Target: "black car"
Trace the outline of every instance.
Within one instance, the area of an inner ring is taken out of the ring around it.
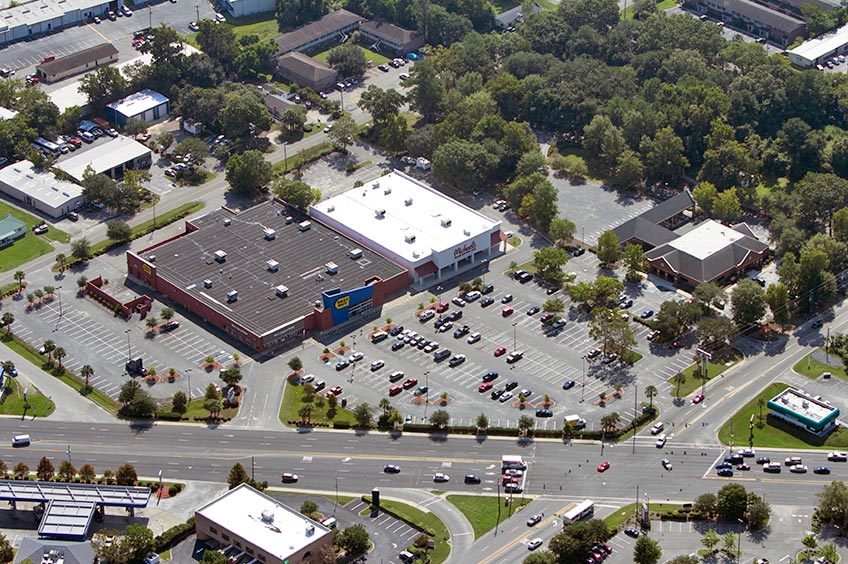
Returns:
[[[464,478],[464,482],[467,484],[479,484],[481,483],[481,479],[479,476],[472,474],[467,474]]]
[[[630,527],[625,528],[624,533],[629,536],[633,538],[638,538],[640,533],[639,529],[635,528],[637,527],[630,526]]]
[[[586,249],[582,247],[578,247],[573,253],[573,256],[576,257],[583,255],[586,251]]]
[[[553,417],[553,413],[551,409],[541,408],[536,410],[536,417]]]
[[[829,467],[825,466],[814,467],[813,472],[816,474],[830,474],[830,470]]]
[[[764,457],[758,457],[756,460],[756,464],[762,465],[765,464],[770,463],[770,458],[766,456],[762,456]]]
[[[489,382],[494,380],[498,378],[499,375],[497,371],[489,371],[483,376],[482,380],[485,382]]]
[[[344,369],[350,365],[350,362],[346,359],[341,359],[335,366],[336,371],[340,371]]]
[[[405,346],[405,343],[402,341],[396,341],[392,344],[391,348],[393,351],[397,351]]]
[[[402,325],[397,325],[388,332],[392,336],[396,336],[404,331],[404,326]]]
[[[551,295],[555,293],[559,290],[559,288],[555,286],[550,286],[552,287],[547,288],[546,293],[547,295]]]
[[[453,334],[454,338],[459,338],[469,333],[470,329],[468,325],[464,325],[461,327],[456,329]]]
[[[575,382],[574,380],[567,380],[567,381],[563,383],[562,388],[564,390],[568,390],[574,387],[576,383]]]
[[[540,308],[537,306],[533,306],[527,310],[526,315],[530,316],[534,315],[540,311]]]
[[[504,392],[504,390],[499,388],[495,388],[497,389],[492,390],[491,394],[490,394],[492,399],[498,399]]]
[[[519,383],[517,381],[513,380],[508,382],[505,384],[505,388],[508,392],[518,387]]]
[[[486,295],[494,291],[494,287],[492,284],[488,284],[485,286],[480,290],[482,294]]]
[[[488,296],[483,298],[480,301],[480,306],[484,308],[489,306],[494,303],[494,299]]]
[[[518,279],[519,283],[525,284],[532,280],[533,278],[533,274],[532,274],[525,272]]]
[[[463,317],[463,313],[462,310],[456,310],[447,316],[450,321],[455,321]]]

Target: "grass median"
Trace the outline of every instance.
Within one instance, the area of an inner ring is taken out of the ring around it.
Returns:
[[[843,450],[848,449],[848,429],[839,427],[823,439],[818,438],[776,418],[768,416],[767,402],[790,386],[779,381],[770,385],[738,411],[719,429],[719,438],[722,443],[730,444],[732,438],[734,445],[747,445],[749,436],[749,422],[754,415],[753,446],[789,449],[818,448],[822,449]],[[761,409],[759,400],[763,400]]]
[[[812,357],[816,352],[810,354],[792,367],[794,371],[812,380],[819,379],[824,372],[829,372],[835,377],[848,381],[848,376],[844,366],[832,366],[821,362]],[[818,352],[824,352],[824,349],[818,349]],[[831,354],[831,358],[839,359]]]
[[[475,539],[479,538],[497,526],[498,517],[502,523],[522,507],[530,503],[532,499],[512,497],[511,507],[504,506],[501,510],[499,497],[487,496],[455,495],[448,495],[446,499],[458,509],[468,520],[474,529]]]
[[[431,564],[440,564],[446,560],[450,553],[450,534],[446,526],[434,513],[422,511],[410,505],[397,501],[381,499],[381,509],[410,524],[424,531],[434,539],[435,546],[429,556]],[[363,501],[371,504],[371,496],[363,496]]]
[[[8,378],[6,382],[6,391],[2,403],[0,403],[0,414],[7,415],[32,415],[40,417],[45,417],[51,415],[55,409],[55,404],[34,386],[26,387],[19,383],[16,379]],[[26,401],[24,398],[24,392],[27,396]]]
[[[677,374],[667,379],[667,381],[672,387],[674,397],[685,397],[704,385],[704,379],[700,377],[698,364],[692,364],[680,372],[685,375],[685,380],[678,385],[676,380]],[[722,362],[708,362],[707,382],[718,376],[737,363],[742,357],[741,353],[737,350],[733,348],[733,352]]]
[[[637,503],[631,503],[617,510],[603,520],[611,531],[617,531],[623,524],[636,520]],[[649,503],[649,513],[659,514],[660,518],[670,517],[674,515],[683,508],[683,504],[665,503]]]
[[[351,427],[356,423],[352,411],[341,407],[341,400],[339,402],[333,414],[330,409],[328,399],[318,392],[311,403],[313,409],[309,419],[310,423],[314,425],[332,426],[336,423],[345,423]],[[300,421],[301,417],[298,413],[304,404],[304,386],[297,385],[287,382],[280,408],[279,415],[280,420],[285,424],[290,421]],[[315,401],[322,397],[320,404]]]

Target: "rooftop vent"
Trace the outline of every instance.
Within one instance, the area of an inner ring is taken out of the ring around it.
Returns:
[[[372,188],[375,189],[379,188],[380,186],[380,185],[379,181],[375,181],[372,185]]]
[[[271,272],[277,272],[279,268],[279,262],[275,260],[271,259],[269,259],[265,262],[267,270]]]
[[[349,251],[348,256],[352,259],[357,260],[363,257],[363,251],[358,248],[356,248]]]
[[[238,298],[238,291],[236,290],[232,290],[227,293],[227,302],[230,303],[235,302]]]
[[[333,262],[329,262],[325,264],[325,268],[327,273],[332,275],[337,273],[338,271],[338,265]]]
[[[412,234],[406,234],[404,238],[406,243],[414,243],[416,240],[416,235]]]
[[[314,525],[307,523],[306,524],[305,532],[306,536],[311,536],[315,533],[315,529]]]
[[[782,397],[781,398],[781,402],[784,404],[788,404],[788,398],[784,396]]]
[[[270,228],[264,228],[264,238],[267,240],[272,240],[276,238],[276,232],[274,229]]]
[[[266,510],[268,509],[262,511],[261,516],[261,520],[265,523],[272,523],[274,520],[274,513],[270,510]]]
[[[451,226],[452,224],[452,220],[448,218],[443,218],[440,223],[442,227],[446,228]]]
[[[212,288],[213,284],[212,280],[210,279],[205,279],[203,282],[204,287],[207,288]]]
[[[232,222],[231,219],[227,218],[226,220],[225,218],[223,222],[224,226],[228,226],[231,225]]]
[[[463,232],[465,236],[470,236],[471,234],[469,229],[464,229]]]
[[[391,194],[392,190],[391,191],[391,187],[386,187],[384,190],[384,194],[386,195]]]
[[[335,211],[335,206],[331,204],[332,205],[328,205],[327,210],[328,213]]]
[[[802,402],[802,406],[804,409],[808,409],[809,407],[809,402],[805,400],[805,401]]]
[[[283,298],[287,297],[288,289],[288,287],[284,285],[279,285],[274,288],[276,297],[277,296]]]
[[[404,202],[406,206],[411,206],[413,203],[413,199],[411,198],[406,198]]]
[[[215,251],[214,256],[215,260],[220,263],[226,261],[227,253],[222,250],[217,250],[219,251]]]
[[[375,211],[375,215],[377,218],[381,218],[385,217],[386,210],[384,209],[376,209]]]

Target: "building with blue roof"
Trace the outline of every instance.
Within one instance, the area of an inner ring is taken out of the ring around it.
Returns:
[[[4,219],[0,220],[0,248],[2,248],[10,245],[16,240],[26,235],[26,224],[22,221],[9,214]]]
[[[825,436],[837,427],[837,419],[840,413],[839,409],[831,404],[820,396],[814,397],[799,389],[788,388],[767,402],[771,415],[817,436]]]

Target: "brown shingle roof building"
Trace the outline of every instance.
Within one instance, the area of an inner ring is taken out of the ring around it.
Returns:
[[[327,65],[299,52],[289,52],[277,58],[277,71],[282,77],[317,91],[328,90],[336,83],[337,72]]]
[[[118,50],[110,43],[104,43],[87,49],[73,53],[67,56],[58,58],[52,61],[36,65],[36,74],[40,80],[47,82],[53,82],[74,74],[87,71],[118,60]]]
[[[375,50],[379,52],[384,52],[387,48],[396,54],[401,55],[421,48],[424,44],[424,36],[420,32],[408,30],[387,22],[377,22],[365,21],[360,26],[360,32],[363,37],[374,43]]]
[[[362,17],[344,9],[340,9],[327,14],[316,21],[289,32],[278,35],[275,39],[278,46],[277,56],[294,51],[304,52],[313,51],[329,42],[341,43],[346,34],[359,28]]]

